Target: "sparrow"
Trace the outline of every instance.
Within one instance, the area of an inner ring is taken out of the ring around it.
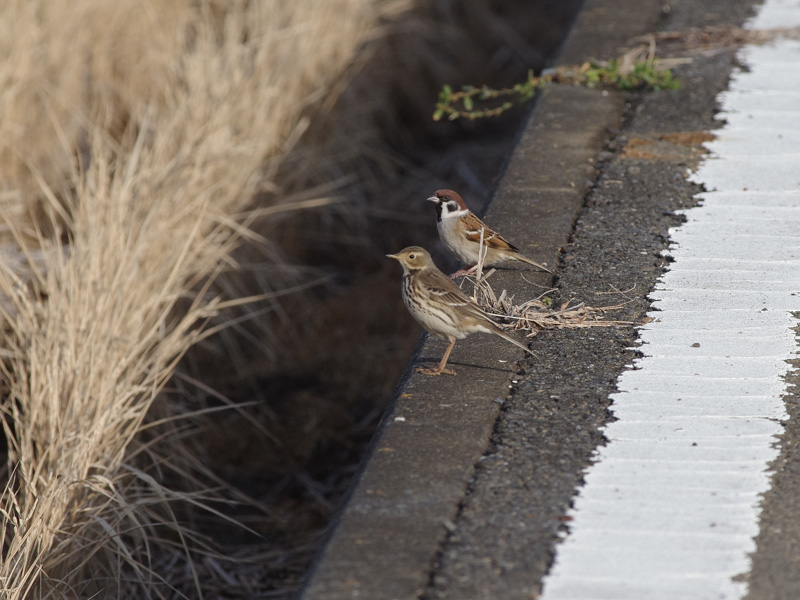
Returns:
[[[474,266],[467,270],[462,269],[453,274],[451,278],[472,274],[476,271],[481,247],[481,235],[483,235],[484,266],[490,267],[506,261],[519,261],[529,264],[549,273],[549,269],[522,254],[517,248],[484,223],[468,208],[459,194],[451,190],[442,189],[437,191],[426,200],[436,203],[437,227],[440,238],[446,247],[463,263]]]
[[[412,246],[386,256],[400,262],[404,271],[402,282],[402,294],[404,302],[413,317],[431,334],[447,339],[449,343],[439,364],[434,368],[416,368],[419,372],[430,375],[448,374],[455,375],[454,371],[445,368],[450,354],[457,340],[462,339],[471,333],[482,332],[497,335],[510,342],[534,356],[526,346],[499,328],[489,315],[482,310],[474,301],[467,297],[453,281],[436,267],[429,253],[421,247]]]

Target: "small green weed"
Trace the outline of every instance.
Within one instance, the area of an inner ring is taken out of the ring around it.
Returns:
[[[477,87],[469,85],[458,91],[453,91],[450,85],[444,85],[440,91],[433,115],[433,120],[438,121],[446,116],[448,120],[463,118],[472,120],[498,116],[512,107],[514,102],[523,103],[534,97],[539,90],[552,83],[583,85],[587,87],[613,87],[623,90],[680,90],[681,84],[670,69],[662,68],[652,53],[640,59],[642,49],[638,48],[618,58],[605,62],[588,62],[578,67],[570,66],[549,70],[537,77],[529,70],[527,80],[508,88],[494,89],[487,86]]]
[[[612,60],[605,64],[592,63],[585,73],[586,86],[593,87],[601,85],[617,87],[623,90],[632,90],[641,89],[657,91],[668,89],[672,90],[681,88],[680,81],[674,76],[671,70],[658,68],[655,61],[642,60],[634,63],[632,69],[623,69],[620,60]]]

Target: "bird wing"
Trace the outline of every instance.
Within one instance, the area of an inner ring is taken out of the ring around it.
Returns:
[[[491,321],[491,319],[474,301],[469,298],[446,276],[440,273],[428,273],[429,277],[427,277],[422,281],[432,296],[436,297],[440,301],[450,306],[459,308],[462,312],[474,317]]]
[[[489,247],[494,249],[518,252],[518,249],[499,234],[484,223],[473,213],[469,212],[462,219],[465,226],[465,230],[464,235],[468,240],[480,244],[482,232],[483,230],[483,243]]]

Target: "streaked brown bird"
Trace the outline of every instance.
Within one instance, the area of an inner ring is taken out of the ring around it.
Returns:
[[[454,191],[444,189],[436,191],[428,200],[436,203],[437,227],[440,238],[449,251],[466,265],[471,265],[471,269],[461,269],[450,277],[456,277],[474,273],[478,264],[482,235],[485,255],[483,264],[488,267],[494,266],[504,262],[517,261],[529,264],[549,273],[549,269],[522,254],[517,248],[488,226],[469,210],[461,196]]]
[[[512,343],[532,355],[534,354],[523,344],[499,328],[489,315],[463,293],[455,283],[436,267],[429,253],[421,247],[412,246],[387,256],[399,261],[404,269],[402,284],[402,294],[404,302],[413,317],[427,330],[432,334],[450,341],[438,366],[434,368],[416,368],[419,372],[430,375],[448,374],[455,375],[454,371],[445,368],[450,354],[457,340],[465,338],[469,334],[480,332],[495,334]]]

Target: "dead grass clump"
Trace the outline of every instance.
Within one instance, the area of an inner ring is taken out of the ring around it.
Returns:
[[[679,31],[669,31],[653,33],[635,38],[632,42],[644,42],[651,45],[657,42],[667,44],[672,52],[680,52],[690,55],[710,55],[741,46],[745,44],[763,44],[768,43],[778,38],[797,39],[800,35],[800,27],[779,28],[758,30],[745,29],[728,24],[708,26],[699,28],[695,27]]]
[[[27,284],[10,268],[0,267],[0,290],[9,298],[2,373],[8,390],[1,409],[8,450],[6,485],[0,508],[0,590],[5,598],[90,597],[167,597],[175,587],[169,574],[187,572],[195,596],[203,596],[203,580],[193,563],[196,553],[209,555],[194,530],[175,516],[177,503],[211,506],[207,491],[177,493],[162,482],[173,458],[159,453],[159,439],[138,438],[150,408],[169,400],[161,393],[185,351],[206,335],[202,327],[223,305],[208,289],[215,275],[231,265],[230,252],[248,231],[240,225],[254,193],[272,187],[270,177],[305,128],[307,115],[341,73],[370,23],[367,0],[260,2],[89,0],[80,3],[10,0],[0,8],[0,50],[5,58],[0,73],[0,181],[7,210],[5,237],[24,256],[35,246],[44,262],[29,261],[30,280]],[[266,284],[266,292],[280,293],[299,278],[287,268]]]
[[[493,269],[475,279],[469,278],[474,284],[473,299],[488,313],[507,323],[507,329],[527,331],[527,337],[534,337],[540,330],[551,329],[570,329],[600,327],[628,326],[632,324],[630,321],[604,320],[603,316],[609,312],[621,309],[624,304],[601,307],[589,307],[583,303],[573,304],[566,302],[556,309],[544,301],[546,292],[535,298],[516,305],[505,289],[498,296],[487,280],[495,271]]]

